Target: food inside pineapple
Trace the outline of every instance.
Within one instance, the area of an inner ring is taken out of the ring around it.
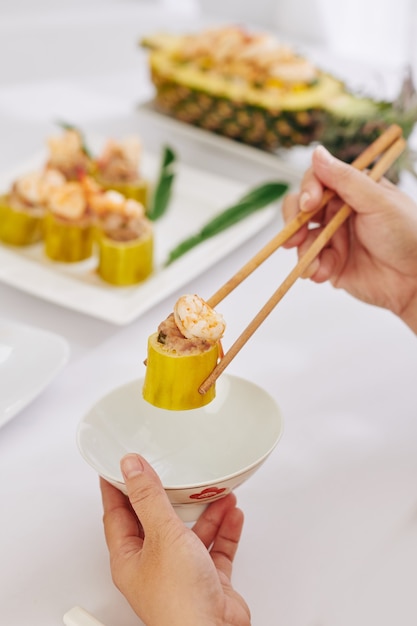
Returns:
[[[342,81],[317,67],[310,61],[279,42],[269,34],[251,33],[243,28],[231,26],[182,35],[159,34],[143,38],[141,43],[149,52],[149,66],[152,80],[156,89],[155,104],[158,109],[180,120],[251,145],[270,150],[321,142],[336,155],[347,160],[353,160],[365,146],[395,121],[403,128],[404,137],[408,137],[417,118],[417,104],[414,92],[406,104],[379,101],[352,93]]]
[[[152,78],[157,90],[156,101],[159,108],[181,120],[201,126],[209,130],[238,139],[244,142],[272,149],[279,145],[308,144],[315,138],[323,122],[322,103],[341,91],[343,85],[337,80],[319,71],[314,65],[268,35],[252,35],[237,26],[180,37],[168,35],[145,39],[142,44],[152,49],[149,60]]]

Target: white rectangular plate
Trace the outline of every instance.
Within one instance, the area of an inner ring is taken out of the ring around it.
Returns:
[[[140,284],[130,287],[114,287],[102,281],[96,272],[96,262],[94,258],[75,264],[54,263],[45,256],[42,244],[36,244],[25,248],[11,247],[0,243],[0,281],[26,292],[57,304],[118,325],[128,324],[167,296],[224,257],[267,225],[277,214],[278,202],[255,213],[239,223],[193,249],[166,268],[164,263],[170,250],[187,236],[193,234],[212,217],[235,201],[247,191],[246,185],[179,163],[171,203],[166,214],[155,223],[155,269],[151,277]],[[0,176],[0,190],[6,190],[13,179],[20,174],[31,171],[44,162],[45,155],[40,154],[15,170]],[[159,156],[144,152],[142,169],[143,175],[151,181],[156,179],[160,161]]]

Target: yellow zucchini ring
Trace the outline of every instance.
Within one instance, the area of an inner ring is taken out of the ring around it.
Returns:
[[[158,339],[159,333],[153,333],[148,340],[148,349],[146,371],[142,393],[145,400],[156,407],[171,410],[186,410],[200,408],[213,400],[215,396],[215,385],[212,385],[206,394],[200,394],[198,390],[201,384],[213,370],[217,363],[219,355],[219,343],[217,342],[204,351],[182,354],[166,348]]]
[[[0,196],[0,239],[5,243],[17,246],[26,246],[40,241],[43,236],[44,218],[49,195],[62,185],[66,181],[61,173],[52,169],[41,169],[26,173],[13,180],[8,191]]]
[[[48,198],[48,211],[45,218],[44,242],[46,255],[51,259],[58,262],[69,263],[80,262],[92,256],[94,236],[93,219],[89,206],[90,196],[95,188],[90,179],[86,177],[78,181],[65,182],[61,187],[52,191]]]
[[[223,317],[206,302],[196,294],[185,294],[178,299],[171,314],[158,326],[158,331],[148,339],[148,348],[147,369],[143,387],[143,396],[146,401],[160,408],[174,410],[186,410],[200,408],[213,400],[216,392],[213,384],[205,394],[199,394],[199,388],[214,369],[218,361],[223,355],[221,341],[226,325]]]
[[[98,258],[98,264],[97,271],[99,275],[104,281],[117,286],[126,286],[138,283],[146,279],[153,272],[153,232],[149,226],[142,235],[131,240],[127,241],[118,241],[107,234],[103,231],[97,230]]]
[[[7,195],[0,196],[0,240],[4,243],[16,246],[25,246],[39,242],[43,236],[44,212],[39,209],[15,207],[11,204]]]
[[[93,250],[93,239],[94,241],[93,228],[91,222],[88,218],[83,218],[77,221],[71,221],[60,217],[50,212],[45,217],[44,247],[46,255],[52,260],[65,263],[72,263],[81,261],[91,257]]]

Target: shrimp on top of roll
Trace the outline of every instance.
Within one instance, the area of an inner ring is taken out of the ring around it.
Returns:
[[[223,317],[212,308],[198,295],[187,294],[179,298],[174,307],[174,311],[160,324],[157,331],[148,338],[147,366],[143,389],[143,396],[145,400],[157,407],[173,410],[185,410],[199,408],[209,403],[215,396],[215,384],[204,395],[199,393],[198,388],[215,367],[222,354],[221,340],[224,334],[226,326]]]

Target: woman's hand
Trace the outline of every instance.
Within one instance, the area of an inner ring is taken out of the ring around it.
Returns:
[[[305,226],[288,241],[285,247],[297,247],[300,257],[343,203],[343,199],[355,212],[335,234],[327,246],[309,267],[308,276],[315,282],[330,281],[335,287],[342,288],[362,301],[388,309],[397,315],[417,334],[417,205],[412,199],[386,180],[377,183],[371,180],[367,175],[331,156],[321,145],[313,153],[312,166],[304,176],[299,193],[289,195],[284,199],[283,214],[287,223],[300,211],[312,211],[319,205],[325,187],[334,190],[338,196],[313,218],[311,224]]]
[[[104,511],[104,530],[109,551],[113,580],[137,614],[147,626],[202,626],[209,625],[250,626],[250,612],[246,603],[231,585],[232,563],[238,546],[243,524],[243,514],[236,506],[235,496],[231,494],[211,504],[200,517],[192,529],[187,528],[179,518],[172,507],[157,475],[148,463],[136,454],[130,454],[122,459],[121,466],[129,497],[124,496],[120,491],[102,479],[100,481]]]

